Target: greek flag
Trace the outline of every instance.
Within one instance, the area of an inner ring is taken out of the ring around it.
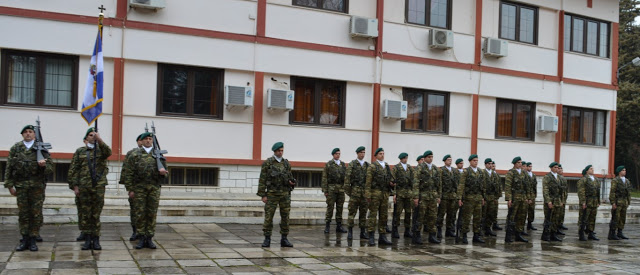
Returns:
[[[102,114],[103,88],[103,64],[102,41],[102,29],[100,25],[90,64],[86,87],[82,107],[81,114],[84,120],[90,125]]]

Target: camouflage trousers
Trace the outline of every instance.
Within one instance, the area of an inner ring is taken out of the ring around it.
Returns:
[[[27,235],[33,237],[38,236],[40,228],[41,228],[43,219],[42,210],[44,194],[44,186],[40,187],[16,187],[17,197],[18,212],[19,228],[21,235]]]
[[[389,193],[378,190],[372,190],[371,200],[368,204],[369,208],[369,212],[367,220],[368,224],[368,232],[375,232],[377,226],[379,234],[385,234],[388,221],[388,205]]]
[[[272,236],[273,218],[277,209],[279,206],[281,219],[280,226],[280,235],[288,235],[289,231],[289,218],[291,207],[291,195],[288,191],[286,192],[271,192],[267,194],[267,202],[265,205],[265,219],[263,224],[263,228],[264,236]]]
[[[623,204],[618,204],[615,206],[617,206],[615,210],[612,210],[615,219],[614,221],[616,224],[617,229],[622,230],[623,230],[626,222],[626,217],[628,206],[629,205]]]
[[[161,191],[161,187],[156,185],[147,184],[147,185],[135,187],[129,190],[134,192],[133,204],[134,206],[135,219],[137,235],[151,237],[155,235],[156,220]]]
[[[366,217],[368,209],[368,206],[365,198],[360,196],[352,196],[349,198],[348,211],[348,227],[354,227],[354,221],[356,213],[359,213],[359,226],[361,229],[366,228]]]
[[[563,224],[564,223],[566,207],[566,201],[565,201],[562,207],[559,208],[559,224]]]
[[[579,224],[580,226],[582,222],[586,222],[586,227],[585,225],[586,232],[594,232],[595,226],[595,222],[597,214],[597,211],[598,207],[596,206],[591,206],[587,205],[586,209],[582,209],[582,207],[580,207],[579,218]],[[582,216],[586,214],[586,218]],[[582,219],[585,218],[585,220]]]
[[[485,204],[483,208],[484,213],[483,214],[484,220],[484,224],[485,228],[488,228],[495,224],[497,224],[498,204],[499,204],[498,199],[492,199],[494,200],[489,200],[485,201]]]
[[[326,197],[327,208],[326,212],[325,223],[329,223],[333,217],[334,205],[336,210],[335,215],[335,219],[337,223],[342,223],[342,219],[343,207],[345,200],[345,192],[328,192],[328,195]]]
[[[438,204],[436,199],[423,199],[419,201],[417,219],[414,221],[416,224],[414,228],[417,232],[421,232],[424,225],[424,230],[430,233],[436,233],[436,221],[438,209],[437,211]]]
[[[77,210],[77,214],[78,226],[79,229],[82,233],[82,228],[79,226],[84,223],[82,219],[85,217],[82,215],[81,214],[81,205],[80,200],[78,196],[75,196],[74,199]]]
[[[459,208],[457,199],[443,199],[440,204],[438,208],[438,212],[437,217],[436,226],[440,228],[443,226],[443,222],[445,222],[445,214],[446,216],[446,221],[445,228],[449,230],[455,230],[456,215]]]
[[[403,198],[397,197],[395,206],[394,204],[395,209],[392,226],[397,227],[400,225],[401,214],[404,210],[404,225],[405,229],[410,229],[411,225],[411,217],[412,209],[414,204],[413,199],[409,197]]]
[[[563,206],[554,206],[553,208],[549,208],[548,204],[544,204],[544,213],[545,217],[544,224],[545,227],[548,227],[549,232],[555,232],[558,230],[560,223]]]
[[[507,222],[511,222],[515,224],[515,232],[519,233],[524,231],[524,227],[527,213],[528,209],[528,205],[526,200],[512,200],[512,204],[511,207],[513,208],[512,213],[512,214],[509,221]]]
[[[534,222],[535,216],[535,199],[532,199],[532,200],[531,204],[528,204],[527,209],[527,219],[526,217],[527,222],[531,223]]]
[[[130,222],[132,227],[134,227],[136,226],[135,219],[136,216],[134,204],[134,199],[129,197],[128,200],[130,207]]]
[[[79,187],[79,195],[77,196],[80,203],[78,207],[80,212],[78,214],[80,218],[79,221],[79,225],[81,232],[87,235],[100,236],[101,224],[100,217],[104,204],[105,186],[99,186],[97,187]]]
[[[475,198],[473,199],[467,199],[463,200],[463,204],[460,210],[462,214],[462,224],[461,231],[464,235],[464,233],[468,233],[471,221],[473,218],[473,233],[481,233],[482,208],[483,208],[482,202],[482,198]]]

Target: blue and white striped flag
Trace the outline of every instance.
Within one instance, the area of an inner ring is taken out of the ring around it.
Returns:
[[[102,26],[100,25],[93,52],[90,64],[89,72],[82,107],[81,114],[85,121],[90,125],[102,114],[103,88],[103,64],[102,41]]]

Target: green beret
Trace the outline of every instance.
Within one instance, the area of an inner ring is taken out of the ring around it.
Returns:
[[[526,165],[526,166],[530,166],[533,164],[531,162],[527,162]]]
[[[416,158],[416,161],[420,161],[418,160],[425,158],[421,155],[417,155],[419,156]]]
[[[491,163],[492,161],[492,159],[490,158],[486,158],[484,161],[485,164]]]
[[[379,152],[384,151],[384,150],[381,146],[379,149],[378,147],[375,151],[374,156],[376,156]]]
[[[593,165],[587,165],[582,171],[582,175],[585,175],[587,172],[592,166]]]
[[[522,160],[520,156],[518,156],[514,158],[513,157],[512,164],[518,163],[517,162]]]
[[[332,155],[338,153],[336,152],[340,152],[340,149],[338,148],[334,148],[331,152]]]
[[[463,160],[462,158],[458,158],[455,162],[455,164],[458,164],[464,161]]]
[[[86,139],[88,135],[92,132],[95,132],[95,128],[94,127],[90,127],[86,132],[84,138],[85,139]]]
[[[557,164],[559,168],[562,168],[562,165],[559,163]]]
[[[478,158],[478,155],[477,154],[473,154],[469,156],[468,161],[470,161],[475,158]]]
[[[364,146],[359,146],[356,150],[355,152],[358,153],[366,149],[365,148]]]
[[[430,155],[434,155],[433,154],[431,150],[428,150],[424,152],[423,156],[426,157]]]
[[[626,166],[622,165],[620,166],[619,166],[615,169],[615,173],[618,174],[623,170],[626,168],[624,167]]]
[[[284,146],[283,142],[277,142],[275,143],[274,143],[271,149],[273,151],[275,151],[279,149],[284,147]]]
[[[408,154],[404,152],[400,153],[398,157],[399,159],[403,159],[408,157]]]
[[[451,155],[450,154],[446,154],[443,158],[442,160],[445,161],[449,158],[451,158]]]
[[[550,169],[551,168],[555,166],[559,166],[559,164],[558,163],[554,161],[555,162],[551,162],[549,165]]]
[[[146,138],[147,137],[153,137],[153,133],[151,132],[146,132],[140,135],[140,140],[142,140]]]
[[[25,130],[30,129],[34,131],[35,131],[35,127],[32,125],[25,125],[22,129],[20,133],[21,134],[23,134]]]
[[[141,135],[137,136],[136,141],[137,142],[142,140],[142,135],[144,134],[139,134]]]

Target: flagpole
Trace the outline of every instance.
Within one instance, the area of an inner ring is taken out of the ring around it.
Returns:
[[[104,8],[101,4],[99,16],[99,42],[101,46],[102,44],[102,40],[103,20],[104,16],[103,12]],[[97,158],[98,144],[97,139],[98,138],[94,139],[94,145],[93,156],[94,154],[93,163],[93,171],[96,171],[96,177],[97,175]],[[97,135],[98,133],[98,118],[96,118],[94,124],[94,128]],[[95,78],[94,79],[94,93],[97,85]],[[99,179],[96,178],[93,182],[96,183]]]

